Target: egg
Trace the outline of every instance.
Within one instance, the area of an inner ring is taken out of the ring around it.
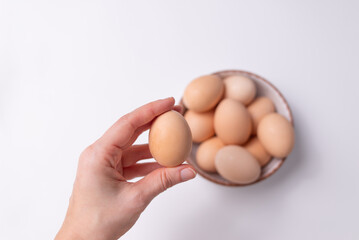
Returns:
[[[215,132],[220,139],[226,144],[241,144],[245,143],[248,139],[250,135],[252,126],[250,115],[247,110],[243,104],[235,100],[231,99],[223,99],[217,107],[215,111],[214,118],[214,126]]]
[[[252,137],[244,146],[244,148],[249,152],[257,159],[259,163],[262,167],[265,165],[270,161],[271,157],[270,155],[265,149],[257,137]]]
[[[154,158],[160,165],[168,167],[173,167],[179,165],[184,162],[189,155],[192,145],[192,138],[190,129],[187,123],[181,114],[177,112],[172,110],[165,113],[157,117],[152,124],[150,129],[149,136],[149,148],[151,153]]]
[[[193,143],[194,142],[201,142],[207,139],[208,139],[214,135],[214,111],[205,112],[203,113],[199,113],[189,110],[185,113],[185,119],[187,122],[191,130]]]
[[[256,134],[259,122],[265,115],[275,112],[275,107],[273,103],[269,98],[265,97],[260,97],[256,99],[255,99],[247,108],[251,116],[253,125],[252,132],[253,135]]]
[[[258,162],[245,148],[235,145],[229,145],[220,149],[217,153],[215,159],[215,166],[218,172],[221,176],[229,181],[240,184],[246,184],[251,183],[255,181],[259,178],[261,172],[261,168]]]
[[[184,105],[189,109],[198,112],[203,112],[208,111],[215,107],[216,105],[221,99],[223,95],[224,89],[223,80],[222,82],[221,78],[215,75],[206,75],[195,79],[186,87],[183,98]]]
[[[217,137],[214,137],[207,140],[200,144],[197,150],[196,154],[196,158],[198,166],[203,170],[209,172],[216,172],[215,163],[215,158],[216,154],[221,148],[225,146],[223,142]]]
[[[271,113],[263,117],[258,126],[257,133],[258,138],[264,147],[267,152],[271,155],[278,158],[282,158],[288,156],[292,150],[294,146],[295,137],[293,125],[284,117],[279,114],[275,113]]]
[[[224,97],[227,98],[233,99],[238,101],[245,105],[247,105],[255,98],[256,92],[256,87],[254,82],[250,78],[243,76],[238,75],[234,75],[228,77],[224,79],[224,83],[225,89]]]

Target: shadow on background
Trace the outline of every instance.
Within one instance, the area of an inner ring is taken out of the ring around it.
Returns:
[[[292,192],[296,192],[296,187],[306,181],[306,177],[316,173],[309,161],[305,137],[309,137],[306,130],[310,128],[305,121],[305,119],[295,118],[296,143],[292,152],[280,169],[273,175],[264,181],[251,186],[243,187],[225,187],[203,180],[203,184],[199,185],[204,189],[199,189],[198,193],[193,193],[194,195],[199,194],[203,191],[213,191],[212,199],[209,199],[203,203],[198,211],[189,213],[187,217],[179,229],[174,231],[170,238],[174,240],[191,239],[204,239],[211,240],[224,239],[228,240],[235,239],[255,239],[258,231],[258,225],[263,225],[265,220],[275,217],[277,215],[286,216],[283,206],[292,203],[288,199]],[[272,223],[266,222],[267,225]],[[292,112],[296,112],[295,108]]]

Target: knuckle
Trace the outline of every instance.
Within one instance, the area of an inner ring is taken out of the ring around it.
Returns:
[[[106,156],[105,155],[104,150],[103,150],[96,144],[91,144],[91,145],[84,149],[82,153],[80,154],[79,161],[80,165],[86,165],[97,162],[96,159],[102,158]]]
[[[159,178],[161,189],[162,187],[162,191],[164,191],[173,186],[173,182],[171,178],[165,170],[166,169],[161,169],[160,172]]]
[[[157,115],[154,109],[155,108],[149,108],[147,111],[147,115],[150,116],[156,116]]]
[[[87,147],[82,151],[82,153],[80,155],[80,160],[82,159],[86,159],[93,155],[95,151],[94,147],[95,146],[91,145]]]
[[[131,113],[127,113],[129,114],[126,114],[120,118],[119,122],[124,125],[129,127],[133,129],[136,129],[136,125],[135,127],[132,120],[132,116],[131,118],[132,114]]]
[[[120,117],[119,121],[124,122],[128,122],[129,120],[129,114],[127,114],[123,115],[122,117]]]

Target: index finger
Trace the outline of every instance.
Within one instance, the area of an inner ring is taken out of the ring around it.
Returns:
[[[163,99],[151,102],[125,115],[118,120],[113,126],[108,129],[102,137],[98,140],[101,145],[108,146],[114,146],[118,148],[124,148],[131,139],[137,129],[146,124],[150,122],[156,117],[167,111],[171,110],[173,106],[175,101],[173,97]]]

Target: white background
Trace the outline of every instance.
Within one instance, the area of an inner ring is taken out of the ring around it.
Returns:
[[[95,0],[91,1],[0,0],[0,239],[52,239],[63,221],[75,174],[78,156],[85,147],[94,141],[120,116],[149,101],[173,95],[178,101],[186,85],[195,77],[219,70],[232,69],[248,70],[267,78],[281,90],[289,102],[294,115],[297,136],[295,149],[284,165],[276,174],[260,184],[243,188],[229,188],[213,184],[200,177],[168,190],[153,201],[136,224],[122,239],[128,240],[151,239],[161,240],[204,239],[214,240],[221,239],[358,239],[359,165],[358,143],[359,123],[358,105],[359,71],[359,3],[354,1],[145,1]],[[147,138],[144,134],[138,142],[146,142]]]

